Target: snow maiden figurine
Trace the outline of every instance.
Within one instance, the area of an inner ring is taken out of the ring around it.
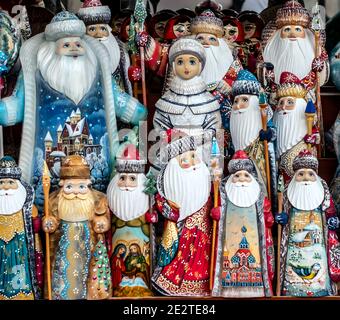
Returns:
[[[152,296],[153,294],[150,289],[150,282],[151,274],[150,269],[151,263],[150,248],[150,226],[149,224],[151,217],[157,217],[149,213],[150,198],[144,191],[146,187],[147,178],[144,173],[146,161],[140,158],[138,151],[134,145],[128,144],[123,151],[122,155],[117,157],[116,166],[117,173],[111,181],[108,188],[107,193],[110,208],[113,214],[112,221],[112,249],[111,262],[112,278],[113,296],[118,297],[137,297]]]
[[[234,297],[257,297],[272,296],[272,282],[274,274],[274,252],[271,228],[274,222],[269,201],[261,190],[253,162],[248,157],[244,151],[238,150],[228,165],[229,176],[223,180],[220,188],[221,194],[222,211],[219,228],[217,254],[213,292],[213,296]]]
[[[333,281],[338,283],[340,279],[339,242],[335,231],[339,226],[339,220],[326,182],[317,175],[318,161],[309,151],[303,149],[294,160],[293,165],[294,175],[284,193],[284,211],[275,216],[275,220],[284,226],[282,232],[280,252],[280,286],[281,294],[285,296],[314,297],[336,295],[336,287]]]

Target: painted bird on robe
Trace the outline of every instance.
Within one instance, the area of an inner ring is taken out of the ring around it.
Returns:
[[[309,267],[301,266],[295,266],[291,264],[289,264],[293,270],[298,276],[304,280],[311,280],[315,278],[321,268],[321,265],[318,263],[314,263],[313,265]]]

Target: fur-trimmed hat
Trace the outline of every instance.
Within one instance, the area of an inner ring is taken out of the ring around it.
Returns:
[[[206,131],[200,135],[191,136],[186,134],[185,133],[175,129],[170,129],[165,132],[161,138],[166,143],[165,147],[161,151],[162,156],[161,159],[163,164],[168,162],[173,158],[186,152],[196,150],[199,146],[212,140],[212,131]]]
[[[146,160],[142,159],[140,159],[140,156],[138,151],[134,144],[128,144],[125,148],[120,156],[117,156],[116,164],[116,168],[117,172],[132,173],[143,173],[145,172],[145,168]]]
[[[21,170],[17,165],[15,161],[12,157],[8,156],[4,156],[4,157],[0,159],[0,179],[4,179],[8,178],[13,179],[20,180],[21,178],[22,171]]]
[[[223,23],[221,19],[215,16],[215,14],[210,10],[205,10],[202,14],[192,19],[191,22],[190,29],[192,34],[207,33],[212,34],[219,38],[223,37],[224,33]]]
[[[302,26],[306,28],[309,27],[311,19],[310,15],[307,9],[302,6],[299,2],[292,0],[287,2],[286,2],[283,7],[282,7],[277,10],[276,19],[276,25],[278,29],[281,29],[283,26],[288,25],[298,25]]]
[[[249,95],[258,95],[261,89],[261,86],[259,82],[253,74],[247,70],[244,69],[239,71],[237,78],[234,82],[232,86],[232,93],[234,97],[240,95],[244,94]]]
[[[66,11],[61,11],[53,17],[50,23],[46,26],[45,30],[45,34],[46,40],[51,41],[55,41],[62,38],[71,37],[75,37],[77,36],[82,37],[86,31],[86,27],[83,21],[79,19],[76,15],[70,12]]]
[[[90,170],[89,166],[87,162],[82,156],[78,155],[71,155],[67,157],[66,157],[63,163],[62,164],[60,171],[60,179],[90,179]]]
[[[111,19],[111,12],[109,7],[105,5],[104,7],[100,1],[101,0],[85,0],[82,5],[77,14],[80,19],[87,25],[100,24],[109,24]]]
[[[187,38],[181,38],[177,40],[171,45],[169,52],[169,62],[171,66],[173,62],[174,62],[176,57],[183,54],[191,54],[195,56],[201,61],[202,65],[202,69],[204,68],[206,60],[206,54],[203,45],[202,45],[197,41],[193,39]]]
[[[228,166],[228,170],[230,174],[234,174],[238,171],[244,170],[250,173],[254,172],[255,171],[255,167],[251,159],[250,160],[244,150],[239,150],[234,153],[233,158],[229,161]]]
[[[277,99],[284,97],[290,96],[298,98],[305,98],[305,97],[307,93],[307,89],[306,88],[298,77],[292,73],[288,72],[282,72],[280,78],[280,82],[278,86],[277,85],[277,90],[276,95]]]
[[[293,168],[294,172],[295,172],[300,169],[305,168],[311,169],[315,171],[316,172],[318,171],[318,167],[319,163],[317,158],[309,151],[305,149],[306,150],[303,150],[297,155],[293,161]]]

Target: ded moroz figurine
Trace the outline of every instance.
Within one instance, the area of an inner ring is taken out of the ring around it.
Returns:
[[[316,297],[336,295],[336,287],[334,283],[340,281],[339,243],[336,231],[339,226],[339,220],[326,182],[319,177],[317,173],[319,164],[317,159],[308,150],[302,150],[294,160],[293,164],[294,176],[284,191],[284,211],[276,215],[275,220],[283,226],[280,251],[280,293],[285,296]]]
[[[91,188],[90,169],[84,158],[78,155],[73,155],[65,158],[60,173],[60,189],[52,193],[49,198],[49,215],[44,217],[42,222],[44,231],[50,233],[50,241],[52,277],[52,300],[104,299],[111,296],[111,275],[104,237],[104,233],[110,229],[110,214],[105,194]]]
[[[150,242],[151,242],[149,221],[158,217],[150,211],[150,200],[148,195],[144,191],[146,187],[147,179],[144,173],[146,161],[140,158],[138,150],[133,144],[127,144],[121,156],[117,156],[116,167],[117,173],[111,181],[108,187],[107,194],[109,206],[113,214],[112,221],[112,250],[111,261],[113,297],[137,297],[152,296],[153,294],[150,288],[150,280],[151,276],[150,267],[152,262],[150,253],[151,247]]]
[[[218,237],[217,255],[214,282],[212,296],[235,297],[265,297],[272,296],[272,282],[274,275],[274,250],[271,229],[274,223],[274,219],[272,215],[270,201],[265,197],[258,180],[253,161],[249,159],[244,151],[239,150],[234,155],[228,165],[229,176],[222,181],[220,189],[222,209]]]
[[[210,294],[209,282],[210,276],[210,263],[212,239],[211,195],[211,179],[209,170],[196,151],[198,144],[202,142],[202,138],[197,136],[190,136],[177,132],[172,134],[172,140],[169,136],[169,143],[165,149],[162,169],[157,178],[157,184],[156,207],[165,219],[163,234],[159,245],[156,266],[152,277],[153,287],[162,294],[173,296],[206,296]],[[211,134],[208,130],[204,135],[207,139],[211,140]]]
[[[128,78],[128,69],[130,65],[130,59],[127,51],[123,43],[111,33],[112,29],[109,25],[111,18],[111,11],[108,5],[102,5],[100,0],[85,0],[76,15],[86,24],[86,34],[96,39],[102,43],[108,51],[110,57],[111,73],[119,86],[126,92],[132,96],[132,88]]]
[[[0,300],[28,300],[39,299],[41,296],[41,290],[38,285],[38,278],[42,276],[37,274],[42,265],[37,265],[36,256],[35,235],[39,230],[39,218],[34,216],[37,211],[34,207],[33,203],[34,197],[34,191],[32,187],[21,179],[21,170],[16,164],[13,158],[6,156],[0,159]]]
[[[263,125],[259,97],[261,86],[253,74],[247,70],[241,70],[236,80],[233,84],[232,89],[234,100],[230,117],[230,130],[232,143],[235,150],[244,150],[250,158],[254,162],[258,177],[262,184],[268,188],[267,177],[268,173],[274,178],[276,176],[275,157],[274,148],[272,142],[275,138],[275,129],[268,126],[265,131]],[[264,141],[268,141],[269,163],[269,172],[267,172],[265,154]],[[268,104],[264,111],[267,119],[272,117],[272,110]],[[272,179],[270,184],[274,186],[274,179]],[[267,191],[264,193],[267,195]]]
[[[144,106],[121,90],[111,76],[110,56],[102,44],[94,38],[85,35],[86,29],[85,23],[68,11],[62,11],[56,15],[46,27],[44,32],[26,41],[21,48],[20,57],[22,68],[22,72],[19,76],[14,93],[0,101],[0,124],[7,126],[23,121],[23,132],[19,163],[26,181],[33,181],[36,191],[41,185],[43,163],[45,159],[53,177],[52,186],[56,187],[59,176],[61,159],[73,154],[81,154],[88,160],[95,187],[100,190],[105,190],[109,180],[109,174],[114,163],[114,159],[119,143],[116,116],[126,123],[138,124],[140,120],[145,120],[147,112]],[[39,189],[36,197],[40,197]]]
[[[280,79],[280,83],[277,88],[276,94],[278,102],[274,112],[273,121],[277,131],[276,148],[276,156],[279,162],[279,170],[283,177],[286,184],[294,176],[294,172],[292,165],[295,158],[302,150],[307,149],[308,144],[310,144],[312,153],[316,154],[315,144],[319,143],[320,137],[318,132],[318,128],[314,125],[316,118],[315,110],[310,110],[311,119],[307,121],[306,115],[309,117],[307,105],[313,108],[313,104],[306,101],[307,89],[298,77],[289,72],[282,72]]]

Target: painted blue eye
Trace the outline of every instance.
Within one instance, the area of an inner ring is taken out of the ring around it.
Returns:
[[[177,65],[183,65],[183,60],[178,60],[177,63]]]
[[[196,61],[194,60],[190,60],[190,65],[196,65]]]

